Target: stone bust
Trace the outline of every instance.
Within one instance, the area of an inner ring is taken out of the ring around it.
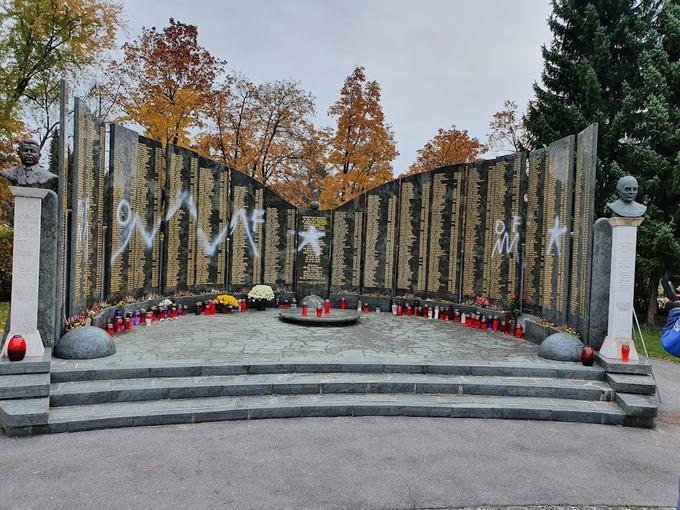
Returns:
[[[606,205],[612,212],[613,216],[626,217],[640,217],[645,214],[647,207],[635,201],[638,191],[638,181],[632,176],[625,176],[620,178],[617,184],[617,192],[620,199]]]
[[[49,189],[56,191],[58,184],[58,176],[50,172],[39,165],[40,151],[39,144],[34,140],[29,139],[19,143],[18,148],[18,154],[22,164],[0,172],[1,175],[9,180],[12,185],[26,187],[35,187]]]

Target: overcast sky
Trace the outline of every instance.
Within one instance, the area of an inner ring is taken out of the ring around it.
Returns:
[[[228,60],[230,69],[244,74],[255,83],[280,79],[295,79],[316,97],[318,125],[333,125],[326,112],[337,99],[343,82],[357,64],[364,66],[368,80],[377,80],[382,87],[382,104],[386,120],[393,126],[400,155],[394,163],[395,175],[405,171],[417,156],[417,150],[436,134],[437,128],[447,128],[453,124],[485,142],[492,114],[500,109],[505,99],[515,99],[522,109],[532,95],[532,83],[539,78],[542,66],[540,45],[551,40],[546,20],[550,12],[549,0],[237,0],[124,0],[129,37],[137,37],[142,26],[165,27],[169,17],[198,26],[199,42],[215,55]]]

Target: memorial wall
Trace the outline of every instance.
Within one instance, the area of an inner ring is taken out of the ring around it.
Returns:
[[[330,211],[300,209],[244,173],[227,168],[188,149],[169,144],[164,158],[162,145],[121,126],[111,125],[109,170],[104,201],[104,125],[77,100],[73,169],[71,184],[74,213],[71,231],[71,303],[74,312],[103,297],[109,300],[152,292],[171,294],[184,289],[195,292],[227,289],[239,295],[259,283],[269,284],[278,292],[297,292],[299,298],[312,291],[324,297],[329,293],[444,300],[452,303],[471,301],[482,294],[502,306],[518,292],[526,297],[528,308],[558,323],[568,323],[582,331],[586,330],[597,134],[597,125],[538,150],[436,169],[390,181]]]
[[[102,299],[104,281],[104,236],[105,230],[104,219],[105,185],[105,140],[106,128],[105,123],[94,116],[83,102],[76,98],[74,108],[73,168],[70,176],[71,180],[70,188],[72,209],[69,276],[70,298],[68,302],[68,310],[83,309]]]

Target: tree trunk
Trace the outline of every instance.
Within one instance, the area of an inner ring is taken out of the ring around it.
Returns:
[[[657,301],[658,293],[658,279],[651,277],[648,286],[648,297],[646,319],[646,324],[649,326],[656,326],[658,321],[657,309],[658,307]]]

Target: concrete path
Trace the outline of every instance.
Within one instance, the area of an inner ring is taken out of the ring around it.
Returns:
[[[680,462],[680,365],[657,361],[655,372],[664,399],[656,430],[547,422],[406,418],[315,418],[219,423],[109,430],[11,439],[0,437],[1,476],[0,481],[0,507],[14,510],[25,509],[217,508],[308,509],[373,509],[438,508],[487,505],[630,505],[676,507]]]

